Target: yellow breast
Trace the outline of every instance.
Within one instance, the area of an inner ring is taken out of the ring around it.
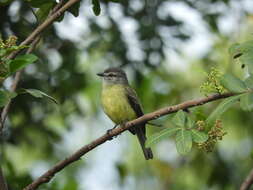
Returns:
[[[104,111],[115,124],[121,124],[130,120],[137,118],[137,117],[134,111],[129,103],[127,98],[125,89],[123,85],[121,84],[115,84],[113,85],[103,86],[102,95],[101,100],[102,98],[102,104]]]

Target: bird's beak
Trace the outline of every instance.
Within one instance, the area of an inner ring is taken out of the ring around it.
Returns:
[[[97,74],[99,77],[103,77],[104,75],[104,73],[98,73]]]

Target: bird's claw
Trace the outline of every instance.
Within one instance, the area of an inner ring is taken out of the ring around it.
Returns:
[[[110,130],[107,130],[106,134],[110,136],[112,134],[110,134],[112,130],[113,129],[108,129]],[[114,138],[112,137],[111,137],[107,140],[112,140]]]

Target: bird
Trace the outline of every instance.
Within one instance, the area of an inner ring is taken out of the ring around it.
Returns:
[[[98,76],[102,78],[102,85],[101,100],[103,109],[106,115],[118,126],[124,126],[124,123],[142,116],[144,114],[139,100],[137,94],[133,88],[129,84],[126,73],[122,69],[117,67],[112,67],[114,68],[109,68],[105,70],[105,71],[101,73],[97,73]],[[153,154],[151,148],[145,147],[145,143],[147,139],[146,134],[145,123],[144,123],[128,130],[134,135],[137,135],[137,137],[141,146],[144,156],[146,160],[153,159]]]

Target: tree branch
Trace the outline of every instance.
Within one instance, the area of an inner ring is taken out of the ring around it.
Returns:
[[[61,0],[53,9],[50,13],[47,19],[34,30],[20,45],[28,45],[32,43],[34,39],[38,36],[48,27],[58,18],[68,9],[73,5],[82,0],[70,0],[66,3],[64,5],[64,0]],[[12,53],[8,58],[11,59],[15,57],[21,50],[17,50],[17,51]]]
[[[65,168],[65,167],[78,160],[84,155],[93,149],[109,140],[132,127],[136,126],[139,124],[144,123],[175,112],[186,109],[196,106],[202,105],[209,102],[221,99],[230,97],[236,95],[238,95],[234,93],[227,93],[223,94],[216,94],[206,97],[195,100],[192,100],[184,102],[180,104],[163,108],[158,110],[151,113],[146,114],[134,120],[127,122],[124,126],[117,128],[113,129],[90,143],[84,146],[77,151],[76,152],[65,159],[59,162],[54,166],[22,190],[34,190],[40,186],[41,184],[49,182],[54,176],[55,174]]]
[[[31,43],[39,34],[49,26],[59,17],[69,8],[74,4],[81,0],[70,0],[66,3],[60,8],[56,5],[58,9],[56,9],[57,11],[50,16],[40,25],[19,45],[27,45]],[[60,2],[60,5],[64,4],[62,3],[64,2]]]
[[[251,186],[253,183],[253,170],[252,168],[250,172],[241,185],[240,190],[249,190]]]

